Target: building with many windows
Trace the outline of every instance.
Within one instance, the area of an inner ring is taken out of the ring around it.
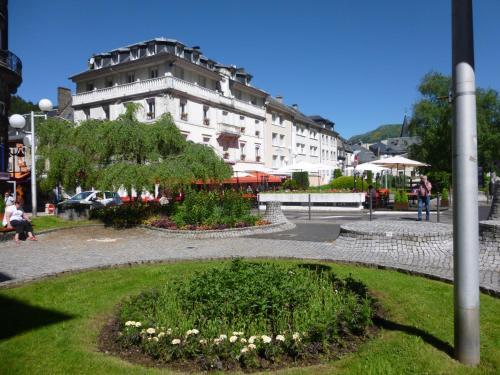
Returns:
[[[96,119],[115,119],[125,111],[127,103],[141,104],[137,119],[147,123],[166,113],[170,113],[183,135],[189,140],[210,146],[224,159],[231,163],[263,163],[262,153],[264,140],[265,101],[268,94],[250,85],[252,77],[243,68],[221,65],[203,55],[198,47],[189,48],[177,40],[159,38],[124,47],[108,52],[95,55],[90,58],[88,70],[70,77],[76,84],[76,92],[73,96],[74,117],[77,122],[91,118]]]
[[[77,85],[72,100],[75,121],[79,122],[88,119],[115,119],[125,112],[127,103],[140,103],[138,119],[146,124],[168,112],[186,139],[212,147],[220,157],[243,170],[260,169],[264,166],[276,170],[302,160],[314,163],[326,163],[334,169],[337,165],[337,135],[334,131],[332,122],[318,116],[310,118],[301,113],[296,106],[285,105],[281,97],[273,98],[264,91],[251,85],[252,76],[243,68],[220,64],[203,55],[199,47],[189,47],[175,39],[157,38],[92,56],[88,61],[88,69],[69,78]]]

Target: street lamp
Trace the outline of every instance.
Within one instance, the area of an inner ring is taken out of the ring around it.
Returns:
[[[41,99],[38,104],[38,106],[43,113],[44,114],[37,114],[33,111],[30,112],[30,114],[22,115],[16,114],[9,116],[9,123],[11,127],[17,129],[23,129],[26,123],[25,116],[29,116],[31,124],[31,140],[30,138],[31,146],[31,184],[32,206],[32,215],[35,216],[37,215],[37,198],[36,175],[36,147],[35,124],[35,117],[42,117],[47,119],[47,112],[51,111],[53,107],[52,102],[48,99]]]

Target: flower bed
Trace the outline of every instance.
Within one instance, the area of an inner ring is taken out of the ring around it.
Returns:
[[[320,268],[288,267],[267,263],[253,263],[236,260],[227,266],[211,268],[186,280],[180,278],[175,282],[130,298],[122,304],[116,320],[114,342],[120,354],[136,353],[157,365],[167,364],[174,368],[194,370],[255,370],[310,363],[325,358],[334,358],[367,335],[373,313],[372,302],[364,285],[350,278],[340,279],[331,273]]]

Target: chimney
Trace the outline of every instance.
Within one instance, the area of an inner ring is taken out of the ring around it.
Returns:
[[[72,99],[71,90],[67,88],[62,87],[58,87],[57,91],[58,107],[58,115],[69,120],[72,120],[73,116]]]
[[[277,96],[276,97],[276,101],[280,103],[283,103],[283,96],[279,95]]]
[[[292,104],[293,109],[294,109],[298,111],[299,109],[299,108],[298,104]]]

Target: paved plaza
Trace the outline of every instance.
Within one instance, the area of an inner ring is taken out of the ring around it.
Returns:
[[[115,230],[99,226],[62,230],[41,235],[38,242],[25,242],[16,247],[11,241],[0,243],[0,285],[7,285],[51,275],[72,271],[127,264],[198,259],[214,259],[236,257],[263,258],[269,257],[326,260],[361,263],[409,271],[441,279],[452,280],[452,247],[429,247],[422,250],[399,247],[392,249],[369,246],[349,246],[342,237],[337,240],[339,223],[331,222],[313,223],[298,223],[297,228],[287,232],[265,235],[226,239],[215,239],[195,240],[172,238],[162,233],[139,228],[126,230]],[[494,257],[480,257],[480,282],[483,289],[500,293],[500,260],[498,254]],[[316,231],[321,234],[321,240],[311,241],[307,234]],[[366,245],[374,242],[367,240]],[[402,221],[394,221],[395,225]],[[330,233],[329,240],[326,233]]]

